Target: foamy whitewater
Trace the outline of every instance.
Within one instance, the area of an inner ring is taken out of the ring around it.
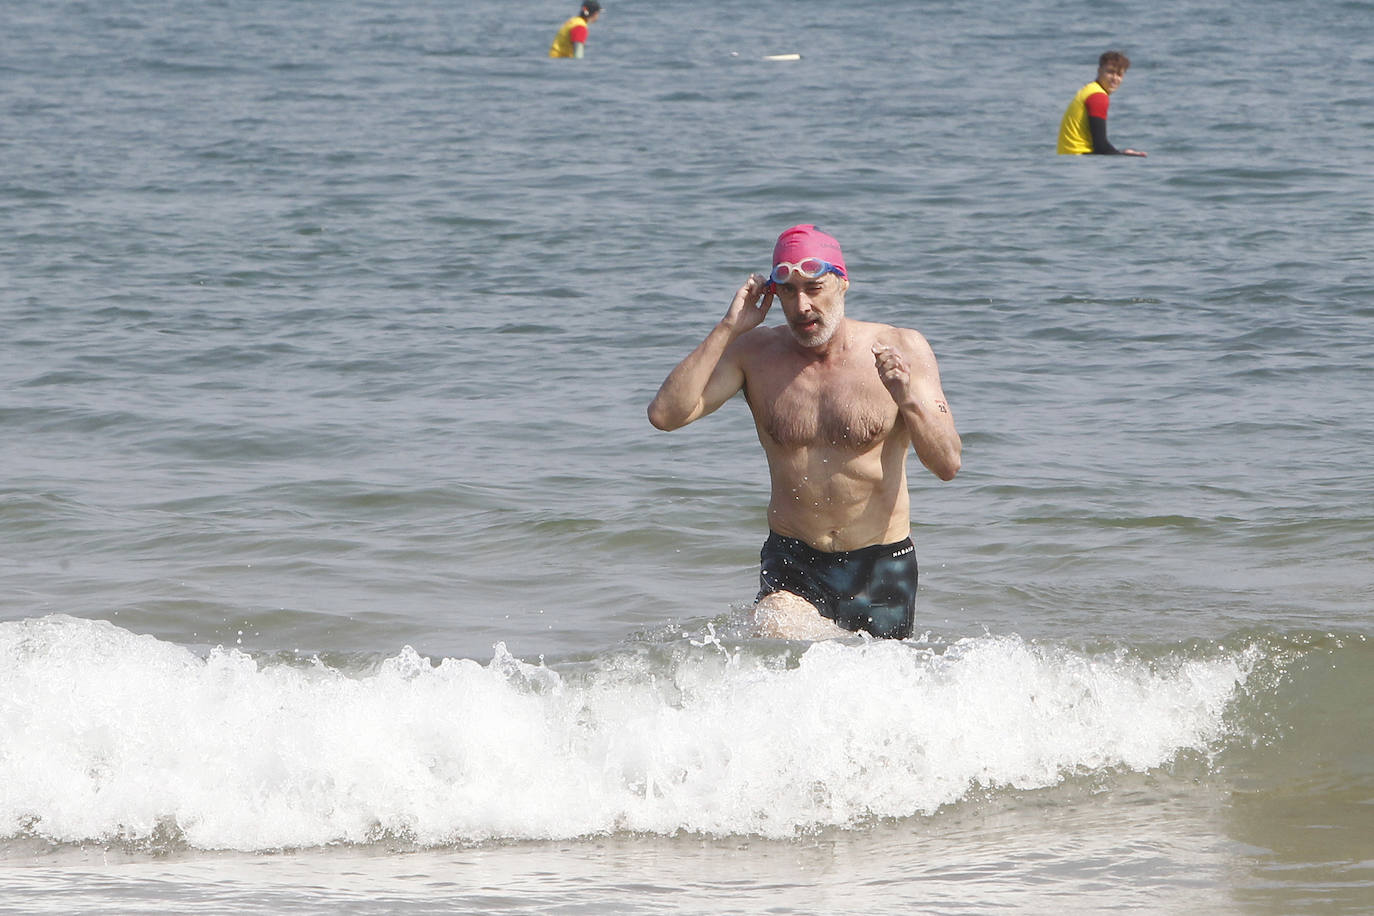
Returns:
[[[491,662],[425,659],[409,649],[363,673],[345,673],[320,662],[258,662],[236,649],[215,648],[207,657],[103,622],[54,617],[0,625],[0,831],[71,843],[96,839],[155,844],[179,840],[203,849],[258,850],[401,838],[426,846],[511,838],[559,839],[621,831],[792,836],[819,828],[930,813],[981,789],[1047,787],[1071,774],[1118,768],[1145,771],[1190,750],[1205,754],[1226,732],[1225,713],[1254,663],[1252,650],[1142,661],[1121,650],[1092,653],[1034,646],[1014,637],[969,638],[938,649],[894,642],[818,643],[793,658],[734,652],[717,640],[628,650],[595,666],[563,670],[521,662],[499,645]]]

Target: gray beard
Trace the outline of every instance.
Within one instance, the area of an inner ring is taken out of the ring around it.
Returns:
[[[838,327],[834,325],[829,325],[822,323],[817,330],[809,335],[804,336],[793,327],[792,332],[795,338],[803,347],[810,348],[820,347],[829,342]]]

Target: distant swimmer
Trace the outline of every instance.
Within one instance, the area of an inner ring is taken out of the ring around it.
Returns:
[[[581,6],[578,14],[568,19],[560,28],[551,45],[549,52],[549,58],[582,58],[588,35],[588,26],[598,18],[602,7],[598,0],[587,0]]]
[[[1109,98],[1119,87],[1130,64],[1126,55],[1118,51],[1107,51],[1101,55],[1096,79],[1080,89],[1069,104],[1062,118],[1056,151],[1060,154],[1116,154],[1145,157],[1147,153],[1128,148],[1118,150],[1108,141],[1106,127]]]
[[[770,276],[753,275],[738,289],[725,315],[698,346],[671,371],[648,408],[649,421],[660,430],[675,430],[709,414],[742,390],[752,413],[770,470],[769,534],[761,553],[760,590],[754,613],[758,631],[766,636],[815,639],[864,630],[878,637],[906,638],[913,632],[918,569],[912,540],[906,462],[909,447],[940,480],[951,480],[961,467],[961,441],[941,385],[935,357],[927,340],[918,331],[850,319],[845,315],[845,293],[850,286],[839,242],[813,225],[798,225],[785,230],[775,243]],[[761,327],[776,295],[787,324]]]

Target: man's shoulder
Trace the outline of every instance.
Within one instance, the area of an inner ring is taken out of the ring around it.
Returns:
[[[760,325],[742,334],[733,342],[732,347],[742,354],[751,354],[775,348],[780,345],[785,343],[790,333],[785,325],[766,326]]]
[[[914,329],[873,322],[853,321],[856,335],[867,337],[872,339],[874,343],[886,344],[890,345],[912,340],[924,340],[923,335]]]

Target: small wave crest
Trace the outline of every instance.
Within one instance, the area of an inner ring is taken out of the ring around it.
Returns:
[[[1050,787],[1075,774],[1117,768],[1147,771],[1190,749],[1205,751],[1226,735],[1226,712],[1254,667],[1256,648],[1139,658],[1123,650],[1095,652],[1029,643],[1015,636],[983,636],[936,648],[900,642],[822,642],[783,656],[684,640],[680,646],[621,647],[586,661],[551,666],[520,661],[499,643],[489,664],[458,658],[432,662],[408,648],[364,671],[253,657],[233,648],[205,655],[103,622],[54,616],[0,624],[0,836],[68,843],[111,841],[245,851],[399,839],[422,845],[465,844],[499,838],[556,839],[623,831],[785,837],[820,828],[928,814],[982,789]]]

